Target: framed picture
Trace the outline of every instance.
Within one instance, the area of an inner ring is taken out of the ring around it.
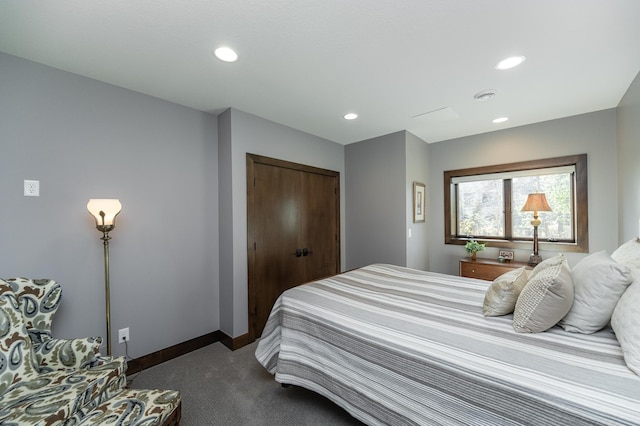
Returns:
[[[413,222],[416,223],[421,222],[425,222],[425,210],[426,206],[425,193],[425,184],[417,182],[413,182]]]
[[[506,262],[510,262],[514,257],[514,252],[512,251],[500,250],[499,253],[499,257],[502,257]]]

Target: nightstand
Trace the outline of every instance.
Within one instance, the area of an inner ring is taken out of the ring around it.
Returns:
[[[477,258],[474,262],[468,257],[460,260],[459,265],[459,274],[460,276],[480,279],[492,281],[499,276],[514,269],[516,269],[524,266],[531,270],[531,267],[528,267],[526,262],[520,262],[512,261],[508,263],[500,263],[496,260]]]

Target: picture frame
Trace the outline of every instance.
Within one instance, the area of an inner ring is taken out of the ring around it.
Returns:
[[[416,223],[425,222],[425,218],[426,200],[425,195],[426,189],[425,184],[418,182],[413,182],[413,222]]]
[[[497,257],[501,257],[503,258],[505,262],[509,262],[513,260],[514,258],[514,253],[513,251],[501,250],[499,252],[499,256]]]

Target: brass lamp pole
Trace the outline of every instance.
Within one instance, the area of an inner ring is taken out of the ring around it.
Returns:
[[[534,266],[541,262],[543,258],[539,255],[538,248],[538,228],[541,222],[538,218],[538,211],[552,211],[547,201],[544,193],[535,193],[533,194],[529,194],[526,202],[521,211],[533,211],[534,216],[534,220],[531,221],[531,225],[534,227],[533,240],[533,252],[530,257],[528,263],[529,266]]]
[[[110,287],[109,264],[109,241],[111,238],[108,233],[115,228],[115,219],[122,207],[120,201],[116,199],[90,199],[86,207],[96,220],[96,228],[104,234],[101,238],[104,248],[104,263],[105,285],[106,321],[106,331],[107,355],[111,357],[111,329],[110,306]]]

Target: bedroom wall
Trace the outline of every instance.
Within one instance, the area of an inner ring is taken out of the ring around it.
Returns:
[[[114,335],[113,353],[124,354],[124,345],[116,344],[118,328],[130,327],[129,356],[138,357],[219,329],[218,294],[217,129],[216,117],[141,94],[0,53],[0,192],[3,202],[0,211],[0,277],[55,278],[63,287],[63,300],[53,324],[55,336],[66,338],[105,335],[104,268],[101,236],[85,207],[89,198],[119,198],[124,206],[112,235],[110,254],[112,327]],[[40,180],[41,197],[23,197],[23,179]]]
[[[234,314],[233,303],[234,292],[233,277],[234,268],[233,257],[233,219],[233,196],[232,192],[233,186],[232,140],[231,119],[231,110],[229,109],[218,115],[218,171],[219,193],[219,220],[218,224],[220,241],[224,243],[219,252],[220,288],[219,294],[220,300],[220,330],[226,331],[227,335],[233,337]]]
[[[620,102],[617,113],[618,139],[618,189],[620,205],[619,210],[619,240],[620,244],[640,235],[640,169],[639,165],[640,153],[640,73],[639,73]]]
[[[428,163],[428,144],[406,130],[350,144],[345,146],[347,206],[346,218],[347,240],[347,270],[378,262],[389,263],[425,270],[429,267],[428,234],[428,223],[413,223],[413,182],[417,181],[429,186]]]
[[[413,223],[413,182],[416,181],[425,184],[426,188],[426,197],[430,188],[429,175],[429,146],[426,142],[409,132],[406,132],[406,213],[407,232],[406,234],[407,260],[407,267],[424,270],[429,270],[429,241],[428,222],[433,219],[425,215],[425,222],[421,223]]]
[[[347,253],[347,270],[379,262],[405,266],[407,262],[406,229],[406,188],[406,132],[403,131],[350,144],[345,146],[346,188],[348,202],[346,207]]]
[[[429,222],[430,245],[429,246],[431,271],[458,274],[458,260],[466,255],[462,246],[444,244],[443,172],[447,170],[506,163],[584,153],[588,154],[589,218],[589,242],[590,252],[605,250],[612,252],[618,245],[618,229],[617,154],[616,109],[610,109],[601,111],[446,141],[429,145],[429,164],[430,184],[428,213],[434,219]],[[586,254],[566,253],[571,267]],[[531,250],[516,250],[516,260],[527,260]],[[480,257],[496,258],[498,248],[488,248]],[[557,253],[540,251],[543,258],[551,257]]]
[[[233,338],[248,333],[248,287],[247,264],[246,165],[246,154],[251,153],[340,172],[341,198],[341,224],[345,223],[344,217],[345,201],[345,173],[344,146],[270,121],[232,108],[219,115],[219,125],[223,132],[220,144],[220,162],[229,161],[227,166],[220,165],[220,193],[225,199],[221,201],[220,220],[220,258],[222,270],[221,291],[221,330]],[[345,233],[343,225],[341,229],[341,262],[343,270],[345,263]]]

